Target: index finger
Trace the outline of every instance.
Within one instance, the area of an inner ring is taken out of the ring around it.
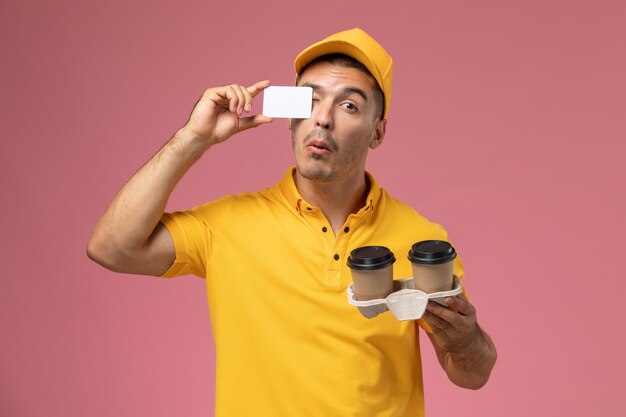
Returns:
[[[475,311],[473,306],[462,293],[453,297],[449,297],[446,299],[446,303],[450,309],[451,308],[464,316],[470,315]]]
[[[254,97],[260,93],[263,90],[271,85],[271,84],[270,80],[263,80],[265,81],[260,81],[247,88],[248,92],[250,93],[252,97]]]

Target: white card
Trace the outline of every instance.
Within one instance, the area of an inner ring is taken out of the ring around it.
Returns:
[[[271,86],[263,90],[263,110],[262,114],[269,117],[284,118],[300,118],[305,119],[311,117],[312,105],[312,87]]]

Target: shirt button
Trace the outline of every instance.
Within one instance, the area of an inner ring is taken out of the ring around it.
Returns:
[[[351,230],[350,229],[349,227],[345,227],[344,230],[345,233],[347,233]]]
[[[335,254],[334,257],[335,260],[339,260],[339,258],[340,258],[338,254]]]
[[[326,228],[328,227],[322,227],[322,231],[325,233],[326,233],[328,229]]]

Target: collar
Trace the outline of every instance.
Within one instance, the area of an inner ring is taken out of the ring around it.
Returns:
[[[311,205],[304,200],[297,189],[294,178],[296,167],[292,166],[287,171],[281,180],[277,185],[278,189],[288,202],[289,206],[300,212],[305,210],[310,211],[317,210],[317,208]],[[365,206],[360,209],[358,213],[370,211],[373,212],[381,197],[381,190],[379,185],[373,176],[369,172],[365,171],[366,178],[369,185],[369,191],[366,200]]]

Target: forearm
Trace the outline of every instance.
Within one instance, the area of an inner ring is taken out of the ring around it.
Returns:
[[[113,259],[126,256],[141,248],[148,240],[155,229],[164,211],[171,192],[185,172],[197,161],[207,148],[206,144],[181,129],[128,181],[115,197],[97,224],[89,242],[89,253],[95,257],[106,258],[113,263]]]
[[[473,389],[477,389],[485,385],[489,378],[496,361],[497,355],[495,347],[489,336],[476,324],[476,332],[468,341],[466,345],[454,352],[446,352],[443,364],[445,370],[450,380],[457,385],[466,388]]]

